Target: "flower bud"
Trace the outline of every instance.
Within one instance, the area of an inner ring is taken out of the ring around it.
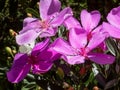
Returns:
[[[5,47],[6,52],[9,54],[13,53],[12,52],[11,48],[7,46],[8,47]]]
[[[11,48],[7,46],[8,47],[5,47],[6,52],[12,56],[13,57],[14,57],[12,52]]]
[[[96,85],[95,87],[94,85],[93,90],[99,90],[99,89]]]
[[[31,13],[27,13],[28,18],[29,17],[32,17],[32,14]]]
[[[12,51],[15,55],[17,52],[16,50],[12,50]]]
[[[9,29],[9,32],[11,36],[16,36],[17,34],[13,29]]]
[[[37,5],[40,5],[40,2],[37,2]]]

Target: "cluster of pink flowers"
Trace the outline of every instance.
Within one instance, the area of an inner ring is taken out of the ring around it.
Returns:
[[[19,46],[20,44],[20,52],[15,55],[12,67],[11,68],[7,73],[8,80],[13,83],[17,83],[24,79],[27,74],[28,74],[30,70],[35,74],[39,74],[44,73],[50,70],[55,61],[60,59],[61,58],[67,63],[71,65],[80,64],[84,63],[85,61],[90,60],[98,64],[111,64],[115,61],[115,56],[102,52],[98,52],[94,50],[100,46],[100,45],[105,44],[105,39],[109,37],[118,38],[120,38],[120,7],[114,8],[111,10],[107,17],[108,22],[103,22],[100,26],[99,23],[101,16],[99,12],[100,11],[95,10],[91,12],[89,12],[86,10],[82,10],[80,14],[80,18],[81,22],[74,18],[72,10],[70,7],[67,7],[62,10],[61,9],[61,4],[59,0],[40,0],[39,10],[41,19],[37,18],[28,17],[24,19],[23,24],[23,28],[16,37],[16,41]],[[68,39],[61,37],[56,36],[57,32],[58,34],[58,29],[61,25],[68,30],[69,35],[65,37]],[[44,41],[38,42],[37,42],[38,37],[39,38]],[[55,40],[50,39],[53,35],[55,39]],[[25,47],[27,48],[22,48]],[[100,48],[103,49],[105,48]]]

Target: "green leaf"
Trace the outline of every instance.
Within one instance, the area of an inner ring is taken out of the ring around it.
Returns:
[[[31,8],[26,8],[26,13],[30,13],[31,14],[35,17],[39,18],[39,14],[38,11],[35,10]]]
[[[106,41],[106,45],[107,45],[109,51],[115,56],[119,56],[119,50],[116,43],[115,42],[112,38],[108,38]]]
[[[118,79],[114,79],[110,81],[105,85],[105,86],[104,90],[106,90],[113,87],[117,85],[118,81]]]
[[[85,83],[86,88],[91,82],[95,82],[94,75],[94,74],[95,73],[91,72],[89,77],[87,81]]]
[[[36,87],[36,83],[34,82],[29,82],[28,84],[21,88],[23,89],[20,90],[26,90],[35,89]]]

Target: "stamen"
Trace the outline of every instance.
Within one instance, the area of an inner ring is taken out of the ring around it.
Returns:
[[[50,26],[47,21],[41,21],[41,27],[44,29],[49,27]]]

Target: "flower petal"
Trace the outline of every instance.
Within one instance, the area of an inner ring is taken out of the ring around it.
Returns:
[[[68,55],[74,55],[75,53],[73,49],[69,44],[69,43],[65,41],[65,40],[61,38],[58,38],[53,42],[52,47],[53,45],[53,50],[57,51],[59,53],[65,55],[63,54]]]
[[[73,15],[72,11],[70,7],[68,7],[64,9],[51,21],[51,25],[54,27],[56,27],[62,24],[64,21],[66,19]]]
[[[117,28],[105,22],[103,22],[103,28],[107,33],[108,31],[109,35],[115,38],[120,38],[120,29]]]
[[[7,71],[7,76],[9,81],[13,83],[17,83],[24,79],[29,71],[31,66],[31,65],[27,63],[28,56],[26,55],[28,54],[22,54],[18,53],[20,54],[16,54],[14,59],[12,67],[8,73]]]
[[[36,18],[28,17],[24,19],[23,23],[23,27],[27,26],[26,25],[35,21],[39,19]]]
[[[106,37],[106,33],[105,33],[100,30],[93,30],[96,31],[92,33],[92,36],[90,40],[89,41],[88,45],[86,46],[90,49],[88,50],[91,50],[95,48],[99,45],[104,41]],[[99,27],[95,29],[101,29],[103,27],[99,26],[101,27]]]
[[[39,53],[43,51],[43,50],[47,48],[50,42],[50,38],[47,38],[41,42],[36,44],[32,50],[31,55],[35,56]]]
[[[62,54],[60,54],[54,50],[52,45],[50,45],[50,47],[43,51],[41,51],[43,52],[39,54],[39,58],[40,56],[42,60],[48,61],[52,62],[50,61],[54,62],[52,61],[59,59],[61,55]]]
[[[92,22],[91,23],[91,29],[95,28],[98,24],[100,20],[101,16],[99,11],[95,10],[90,13],[91,15]]]
[[[44,73],[50,70],[53,64],[53,63],[48,62],[44,61],[39,61],[38,63],[34,64],[32,68],[32,72],[36,74]]]
[[[120,29],[120,6],[116,8],[113,8],[110,12],[107,17],[107,19],[111,25],[115,26],[115,27]]]
[[[54,61],[60,58],[61,54],[60,54],[54,50],[50,47],[46,49],[41,52],[38,56],[38,60],[39,62],[35,64],[34,63],[33,69],[33,73],[44,73],[50,70],[52,66]]]
[[[21,45],[26,44],[28,44],[32,42],[38,37],[39,33],[38,33],[33,30],[29,30],[31,31],[28,31],[22,34],[20,34],[16,36],[16,40],[17,44]]]
[[[98,24],[100,20],[100,13],[97,11],[96,10],[91,12],[92,13],[87,12],[86,10],[82,10],[81,12],[80,19],[81,17],[81,22],[84,29],[88,32],[89,32],[98,25]]]
[[[79,20],[78,22],[76,18],[75,20],[75,18],[71,16],[72,17],[70,17],[64,21],[64,26],[69,30],[72,28],[81,28],[81,26],[79,22]]]
[[[38,29],[40,28],[40,20],[36,18],[32,18],[28,17],[30,18],[25,18],[23,22],[23,29],[18,33],[21,34],[22,34],[30,30],[31,30],[35,29],[33,30]]]
[[[61,2],[58,0],[52,0],[52,1],[48,10],[47,14],[50,15],[51,15],[56,12],[59,12],[61,7]]]
[[[85,46],[87,43],[87,33],[84,31],[78,28],[74,28],[69,31],[70,32],[69,35],[69,40],[71,45],[75,48],[79,49],[85,47]]]
[[[98,46],[101,50],[106,51],[108,49],[105,43],[105,41],[103,42]]]
[[[64,56],[63,57],[63,58],[67,63],[72,65],[76,64],[80,64],[85,62],[85,59],[84,61],[85,57],[79,55],[73,56],[71,56],[67,55],[69,56],[66,55]]]
[[[39,11],[40,9],[40,17],[44,20],[46,20],[48,17],[49,16],[57,12],[59,12],[60,8],[61,8],[61,4],[59,0],[40,0]]]
[[[45,29],[42,31],[41,32],[39,36],[42,38],[43,37],[50,37],[55,35],[57,31],[57,28],[54,28],[50,27],[46,29]]]
[[[90,60],[98,64],[111,64],[115,61],[115,57],[111,55],[99,53],[90,53],[88,56]]]

